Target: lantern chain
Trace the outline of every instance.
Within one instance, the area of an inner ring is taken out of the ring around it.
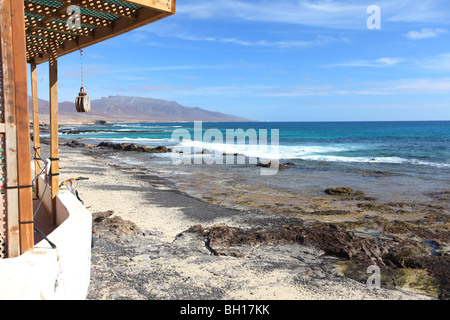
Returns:
[[[84,87],[83,78],[83,53],[84,49],[80,49],[80,53],[81,67],[81,86]]]

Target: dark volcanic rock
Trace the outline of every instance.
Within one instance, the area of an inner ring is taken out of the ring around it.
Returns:
[[[330,195],[346,195],[344,196],[352,195],[354,194],[354,190],[352,188],[348,187],[339,187],[337,188],[329,188],[325,190],[325,194],[326,193]]]
[[[362,238],[355,236],[352,232],[339,230],[325,226],[323,227],[309,228],[299,224],[290,224],[288,225],[276,226],[269,228],[243,229],[234,227],[222,226],[215,226],[205,229],[200,226],[193,227],[187,231],[190,232],[201,233],[207,240],[212,250],[219,255],[223,254],[227,255],[227,248],[244,245],[259,245],[263,244],[268,245],[300,243],[322,249],[325,253],[349,259],[352,258],[357,258],[361,260],[381,260],[383,255],[387,253],[391,246],[398,245],[392,241],[380,239],[374,239]]]
[[[248,251],[239,248],[247,246],[256,247],[262,245],[299,244],[309,246],[321,250],[326,254],[346,259],[347,267],[346,275],[361,281],[366,281],[367,277],[366,268],[374,263],[381,267],[382,273],[386,280],[393,283],[392,287],[396,287],[403,279],[403,274],[408,274],[412,270],[425,271],[429,278],[424,282],[429,291],[437,291],[440,299],[450,299],[450,279],[448,271],[450,266],[450,256],[433,256],[429,254],[427,245],[412,239],[388,239],[359,237],[349,231],[339,230],[334,226],[318,225],[314,227],[306,227],[301,224],[285,224],[266,228],[244,229],[222,225],[203,228],[200,224],[191,228],[185,232],[197,233],[203,236],[208,247],[213,254],[240,257],[244,257]]]
[[[310,213],[313,215],[344,215],[351,214],[351,211],[345,210],[317,210]]]
[[[111,217],[114,212],[110,210],[110,211],[94,213],[93,216],[93,224],[94,232],[99,235],[114,242],[118,242],[122,243],[131,241],[141,234],[140,228],[134,223],[128,220],[124,220],[120,217],[116,216]]]
[[[77,140],[72,140],[71,142],[67,142],[66,145],[67,146],[74,148],[85,148],[92,147],[92,146],[85,143],[83,143]]]
[[[168,148],[164,146],[160,146],[153,148],[135,144],[129,143],[131,144],[125,143],[100,142],[97,147],[105,147],[111,149],[125,151],[143,152],[154,153],[167,153],[172,152],[172,149]]]
[[[157,146],[159,147],[152,148],[148,148],[148,151],[146,152],[157,153],[168,153],[172,152],[172,149],[168,148],[164,146]]]
[[[356,190],[356,191],[349,187],[339,187],[337,188],[329,188],[325,189],[325,193],[329,194],[330,195],[338,196],[348,200],[366,200],[371,201],[369,200],[374,200],[374,198],[368,197],[366,197],[363,191]]]

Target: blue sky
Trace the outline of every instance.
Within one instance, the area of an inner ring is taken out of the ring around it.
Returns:
[[[114,95],[140,96],[176,101],[183,105],[227,113],[255,120],[272,121],[351,121],[406,120],[450,120],[450,1],[446,0],[281,0],[277,1],[261,0],[177,0],[177,13],[173,16],[107,41],[84,49],[84,84],[91,99]],[[76,52],[59,59],[59,101],[74,100],[80,86],[80,54]],[[39,97],[48,99],[48,63],[38,66]],[[381,29],[368,29],[367,22],[373,15],[366,11],[371,4],[380,7]]]

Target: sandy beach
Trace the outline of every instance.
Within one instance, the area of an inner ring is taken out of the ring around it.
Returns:
[[[207,237],[205,231],[220,226],[229,230],[246,230],[257,228],[266,228],[275,224],[287,225],[292,222],[289,217],[245,212],[216,205],[194,198],[179,190],[170,182],[154,175],[142,168],[121,165],[108,160],[103,150],[61,146],[60,153],[61,180],[83,175],[90,180],[80,181],[77,189],[85,205],[93,214],[95,231],[92,258],[91,282],[88,296],[89,300],[131,299],[136,300],[196,300],[217,299],[288,300],[421,299],[432,299],[431,296],[407,290],[378,289],[369,290],[366,283],[341,276],[338,266],[341,258],[326,254],[319,248],[313,245],[279,241],[267,241],[243,243],[238,245],[226,244],[222,247],[219,241]],[[41,154],[45,155],[47,145],[43,145]]]

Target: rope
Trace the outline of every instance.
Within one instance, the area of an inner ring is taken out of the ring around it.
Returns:
[[[40,154],[38,150],[39,149],[41,148],[39,147],[37,147],[37,148],[33,146],[34,152],[35,152],[34,159],[34,160],[39,160],[43,161],[42,160],[40,156]],[[42,169],[42,168],[39,162],[37,161],[37,163],[39,167],[39,169],[43,170]]]
[[[84,49],[80,49],[80,53],[81,67],[81,86],[84,87],[83,78],[83,53]]]

